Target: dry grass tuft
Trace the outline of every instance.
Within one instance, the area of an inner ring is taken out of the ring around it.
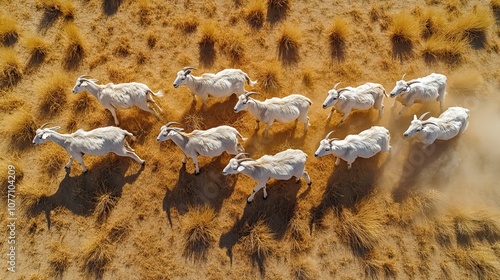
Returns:
[[[82,254],[83,263],[82,264],[82,270],[91,276],[98,279],[102,279],[104,273],[107,266],[111,261],[113,256],[111,251],[112,247],[108,240],[104,239],[96,239],[96,240],[84,246]]]
[[[259,220],[254,224],[246,229],[246,234],[239,240],[242,244],[245,251],[251,254],[253,259],[262,262],[268,257],[269,257],[276,247],[276,242],[274,238],[274,234],[270,230],[263,220]]]
[[[399,59],[403,59],[412,56],[414,47],[417,42],[418,38],[420,34],[420,28],[418,20],[409,14],[400,13],[392,16],[392,23],[389,27],[389,34],[392,46],[393,56]]]
[[[500,219],[494,214],[490,213],[487,211],[469,211],[462,209],[452,210],[451,215],[457,238],[457,244],[464,246],[472,246],[474,240],[482,241],[486,241],[492,244],[500,240]]]
[[[60,172],[64,169],[65,162],[68,158],[67,154],[63,153],[59,149],[55,150],[47,150],[40,156],[41,166],[41,170],[43,170],[44,175],[46,175],[50,178],[54,177]]]
[[[73,100],[71,108],[73,108],[76,115],[80,115],[84,118],[88,118],[91,112],[95,112],[97,108],[97,103],[98,101],[92,95],[83,93],[82,94],[78,94],[74,100]]]
[[[7,88],[15,86],[21,79],[23,74],[22,72],[22,68],[19,62],[16,54],[14,50],[9,48],[0,48],[0,88],[7,87]]]
[[[126,57],[130,55],[131,53],[131,49],[130,42],[129,38],[125,36],[122,36],[116,40],[117,44],[117,46],[113,49],[113,53],[115,56],[122,57]]]
[[[192,33],[196,31],[199,25],[199,19],[197,15],[192,13],[188,13],[177,18],[174,26],[185,33]]]
[[[243,35],[239,33],[230,33],[225,35],[223,40],[221,40],[220,45],[222,53],[223,53],[230,59],[232,63],[238,63],[242,61],[244,57],[245,51],[245,39]]]
[[[191,131],[197,129],[199,130],[204,129],[205,125],[204,122],[203,117],[198,114],[187,114],[182,122],[184,126],[185,126],[187,131]]]
[[[2,130],[2,134],[8,136],[10,139],[10,143],[12,147],[18,150],[24,150],[32,146],[32,140],[38,127],[35,122],[35,120],[31,114],[27,110],[21,109],[10,115],[5,116],[3,120]]]
[[[150,49],[153,49],[156,45],[159,39],[159,37],[156,33],[152,32],[148,34],[147,40],[147,44]]]
[[[75,24],[66,24],[64,28],[65,31],[64,34],[66,42],[66,48],[64,60],[63,64],[66,70],[73,70],[77,69],[80,65],[83,59],[86,52],[86,48],[85,41],[82,36]]]
[[[480,246],[476,246],[470,249],[458,248],[453,249],[449,254],[455,262],[465,268],[474,273],[477,279],[500,279],[500,263],[497,257],[491,249],[484,247]]]
[[[199,41],[200,62],[205,66],[208,67],[212,66],[215,60],[215,44],[219,38],[219,31],[216,25],[213,21],[205,21],[201,27],[201,37]]]
[[[107,241],[108,239],[110,243],[117,243],[122,241],[128,236],[131,227],[128,219],[123,219],[119,221],[113,224],[114,225],[109,228],[107,235]]]
[[[118,201],[118,197],[111,191],[106,190],[102,186],[101,189],[97,191],[97,195],[95,199],[95,203],[94,214],[98,222],[103,222],[107,220],[111,213],[111,212],[116,205]]]
[[[28,63],[28,66],[33,67],[35,67],[41,64],[45,59],[48,53],[49,49],[49,45],[47,42],[40,38],[35,36],[31,36],[25,39],[25,46],[28,50],[30,54],[30,59]]]
[[[306,257],[306,258],[302,257],[298,257],[292,262],[291,267],[292,265],[291,272],[292,276],[294,279],[301,280],[318,279],[318,272],[317,274],[318,269],[317,267],[311,259]]]
[[[0,16],[0,40],[4,46],[11,46],[15,44],[18,40],[19,36],[19,33],[16,21],[2,14]]]
[[[342,18],[336,18],[333,22],[331,26],[328,31],[328,37],[330,49],[330,53],[331,57],[340,61],[345,60],[345,51],[347,38],[349,34],[349,25],[347,21]]]
[[[38,3],[37,3],[39,7],[41,7],[45,10],[45,14],[49,15],[56,18],[60,16],[67,20],[71,20],[74,19],[75,11],[76,11],[72,1],[62,0],[37,0]]]
[[[0,97],[0,112],[5,113],[9,113],[13,112],[24,105],[26,102],[26,100],[22,99],[13,94],[6,94]]]
[[[446,14],[441,10],[433,8],[429,8],[424,10],[420,16],[420,20],[423,27],[423,30],[421,36],[425,39],[427,39],[434,35],[439,34],[443,34],[447,24],[446,19]]]
[[[206,258],[207,252],[215,238],[214,230],[213,232],[215,215],[214,209],[208,206],[204,206],[188,210],[183,227],[184,239],[184,256],[197,260]]]
[[[141,1],[136,1],[138,5],[137,12],[139,19],[139,23],[144,26],[150,25],[152,22],[151,16],[152,18],[151,11],[152,7],[150,5],[147,0],[139,0]]]
[[[281,31],[281,35],[279,36],[277,41],[278,47],[278,57],[282,62],[283,64],[288,65],[297,63],[299,59],[299,47],[301,43],[301,33],[296,26],[289,25],[285,25]]]
[[[268,0],[267,3],[267,20],[272,24],[274,24],[284,19],[286,16],[290,7],[291,1],[287,0]]]
[[[265,4],[263,0],[251,0],[247,6],[245,10],[245,19],[250,26],[255,29],[259,29],[263,26],[265,18]]]
[[[265,65],[260,72],[258,79],[262,88],[266,91],[272,93],[276,93],[280,90],[281,86],[281,66],[276,62],[270,62]]]
[[[311,241],[309,235],[309,228],[307,224],[305,219],[299,219],[297,216],[291,219],[288,225],[287,232],[287,237],[291,246],[291,251],[294,253],[298,253],[303,252],[311,247]]]
[[[453,21],[449,25],[447,32],[449,36],[453,36],[466,39],[473,48],[478,49],[483,49],[486,45],[487,39],[486,37],[487,31],[492,25],[494,21],[492,17],[489,9],[483,8],[485,9],[479,8],[472,12],[464,14]]]
[[[50,78],[40,79],[37,87],[39,91],[38,93],[39,99],[38,103],[39,105],[39,114],[43,116],[52,117],[62,112],[66,107],[68,96],[69,91],[68,86],[71,82],[66,74],[62,72],[59,72],[51,74]]]
[[[51,273],[51,277],[52,276],[57,279],[62,279],[63,274],[66,270],[70,263],[70,254],[68,249],[63,247],[62,242],[56,241],[49,246],[51,254],[48,260]]]
[[[424,42],[421,51],[422,55],[426,63],[434,63],[438,61],[441,61],[450,65],[457,65],[463,61],[467,52],[467,42],[460,38],[451,38],[445,35],[433,35]]]
[[[497,24],[500,24],[500,0],[491,0],[490,3],[491,8]]]

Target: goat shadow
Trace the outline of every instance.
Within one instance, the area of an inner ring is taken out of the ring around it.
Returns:
[[[278,131],[272,131],[274,125],[279,126],[284,125],[289,126],[289,124],[273,124],[270,129],[269,134],[264,136],[265,124],[260,123],[260,129],[254,131],[245,142],[245,151],[251,154],[255,153],[272,154],[283,151],[285,148],[292,147],[303,147],[308,133],[303,131],[303,127],[302,123],[295,122],[293,127],[282,128]],[[301,133],[300,137],[295,137],[296,133]]]
[[[296,183],[294,178],[289,180],[277,180],[267,185],[268,198],[263,200],[263,192],[262,190],[257,193],[252,203],[247,203],[242,215],[227,232],[222,234],[219,241],[219,247],[225,249],[232,265],[233,262],[233,247],[245,237],[249,235],[252,228],[261,220],[273,234],[275,240],[279,240],[283,239],[290,222],[294,216],[296,211],[297,199],[303,199],[309,192],[312,186],[308,186],[302,178],[300,183]],[[257,253],[251,253],[252,265],[257,264],[261,275],[265,277],[265,256]],[[297,197],[299,191],[304,184],[308,188]]]
[[[186,126],[191,129],[206,129],[221,125],[221,123],[226,124],[230,124],[234,123],[244,115],[234,113],[234,107],[238,100],[238,99],[234,93],[228,97],[222,98],[209,97],[208,101],[209,105],[202,105],[200,109],[197,108],[198,102],[202,102],[198,96],[195,101],[192,102],[188,110],[186,110],[182,116],[181,121]],[[202,121],[197,125],[190,119],[192,116],[198,116]],[[224,100],[221,102],[211,102],[215,100]]]
[[[310,233],[312,233],[314,226],[323,227],[322,221],[327,213],[332,209],[336,215],[340,215],[344,209],[348,209],[355,210],[356,205],[374,191],[379,174],[382,174],[387,162],[387,159],[378,167],[379,158],[389,156],[381,152],[371,158],[366,159],[362,158],[357,158],[355,162],[352,164],[352,168],[348,171],[346,162],[342,160],[340,164],[336,166],[328,179],[327,184],[320,203],[311,209],[310,213],[311,219],[309,225]]]
[[[33,217],[44,211],[45,214],[49,230],[51,226],[51,211],[60,207],[66,208],[74,214],[81,216],[87,217],[92,215],[96,207],[100,195],[108,194],[115,199],[119,199],[122,195],[122,191],[125,184],[132,184],[144,170],[143,164],[136,173],[126,176],[125,175],[129,168],[129,159],[116,157],[113,159],[104,159],[93,165],[89,170],[87,174],[82,174],[75,176],[70,176],[71,171],[67,170],[65,176],[59,184],[57,191],[53,195],[39,197],[36,202],[29,207],[28,212],[28,216]]]
[[[124,0],[103,0],[102,7],[104,12],[107,16],[111,16],[117,13],[118,10],[123,1]]]
[[[433,144],[424,148],[422,143],[412,143],[408,154],[402,165],[403,171],[396,188],[392,192],[392,197],[395,202],[402,202],[414,191],[426,187],[430,184],[434,187],[441,185],[449,180],[453,176],[453,172],[443,172],[444,169],[451,168],[460,161],[452,160],[458,154],[454,152],[457,146],[459,136],[446,141],[436,140]]]
[[[178,180],[172,187],[167,186],[165,195],[163,199],[163,209],[166,213],[169,224],[172,228],[172,217],[171,208],[176,209],[179,214],[183,215],[187,213],[190,207],[209,205],[217,212],[221,210],[224,200],[230,197],[234,190],[237,181],[237,177],[223,175],[222,171],[225,165],[222,161],[223,155],[215,158],[209,163],[200,167],[200,174],[196,175],[186,172],[186,164],[183,164],[179,171]],[[188,159],[187,165],[191,161]]]

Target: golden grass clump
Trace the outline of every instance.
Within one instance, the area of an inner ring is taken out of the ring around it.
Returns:
[[[74,19],[75,11],[76,11],[72,1],[62,0],[37,0],[37,6],[42,8],[45,9],[46,14],[48,14],[54,17],[58,17],[61,16],[68,20]]]
[[[274,23],[284,19],[286,17],[287,13],[290,8],[291,1],[289,0],[267,0],[267,18],[269,22]]]
[[[146,25],[150,25],[152,22],[151,15],[151,11],[152,7],[150,5],[147,0],[139,0],[141,1],[136,1],[138,5],[137,12],[139,19],[139,23],[144,26]]]
[[[418,20],[410,14],[399,13],[392,16],[392,21],[388,31],[392,45],[393,55],[398,58],[402,59],[412,55],[413,49],[417,41],[420,34],[420,26]]]
[[[278,48],[278,57],[285,65],[289,65],[298,62],[299,58],[299,47],[301,44],[301,33],[299,29],[295,26],[291,25],[285,25],[282,29],[280,34],[277,40]]]
[[[245,19],[250,26],[255,29],[258,29],[262,27],[264,23],[265,19],[265,4],[263,0],[251,0],[248,4],[245,10]]]
[[[492,244],[500,240],[500,220],[497,216],[486,211],[474,211],[470,212],[463,209],[452,210],[451,215],[457,239],[457,244],[465,246],[471,246],[474,240],[482,241],[486,241]]]
[[[281,87],[281,81],[282,77],[281,72],[281,66],[276,62],[270,62],[265,65],[262,69],[259,74],[258,80],[261,86],[264,90],[269,92],[274,93],[278,92]]]
[[[274,234],[270,230],[263,220],[258,220],[255,224],[251,225],[246,231],[246,233],[240,240],[242,244],[245,251],[252,255],[252,258],[260,260],[263,260],[272,254],[276,246],[276,242],[274,238]]]
[[[214,47],[219,38],[219,30],[216,25],[213,21],[205,21],[201,27],[201,37],[199,41],[200,62],[205,66],[209,67],[214,64],[215,58],[215,49]]]
[[[0,40],[4,46],[10,46],[14,45],[17,41],[19,37],[19,33],[17,25],[15,21],[9,17],[8,17],[1,13],[0,18]]]
[[[419,18],[423,27],[421,36],[425,39],[427,39],[436,34],[443,34],[445,28],[447,24],[446,19],[446,14],[441,10],[433,8],[429,8],[424,10],[423,11]]]
[[[493,12],[495,19],[498,25],[499,22],[500,24],[500,0],[491,0],[490,3],[491,8]]]
[[[304,257],[297,257],[292,261],[291,268],[291,273],[294,279],[301,280],[318,279],[318,268],[315,264],[310,258]]]
[[[130,232],[130,224],[129,219],[121,219],[113,224],[109,229],[107,235],[107,240],[112,243],[117,243],[122,241],[127,237]]]
[[[226,34],[220,43],[220,47],[222,52],[234,63],[241,62],[244,57],[245,51],[245,39],[242,34],[238,33],[231,34]]]
[[[112,210],[116,205],[118,201],[118,197],[110,191],[101,190],[97,192],[97,196],[95,199],[95,203],[94,214],[98,222],[102,222],[107,220]]]
[[[88,115],[92,112],[94,112],[97,108],[97,102],[98,102],[95,97],[90,94],[82,93],[78,94],[73,99],[71,108],[73,108],[77,116],[80,115],[85,118],[88,118]]]
[[[453,36],[466,39],[473,48],[478,49],[483,49],[486,45],[487,39],[486,37],[488,29],[492,26],[494,21],[491,14],[490,10],[485,8],[478,8],[472,12],[466,13],[457,18],[451,22],[448,26],[447,32],[449,36]]]
[[[38,127],[33,116],[27,110],[21,109],[10,115],[5,116],[3,120],[3,125],[2,134],[6,135],[10,138],[10,142],[11,146],[18,150],[24,150],[32,146],[32,141],[35,135],[36,130]]]
[[[113,256],[112,251],[112,247],[108,240],[104,238],[105,239],[97,239],[90,243],[85,245],[82,254],[83,263],[82,264],[82,270],[88,274],[98,279],[102,279],[104,273],[106,268],[111,261]]]
[[[36,66],[42,63],[45,59],[48,53],[49,49],[49,45],[47,42],[40,38],[36,36],[30,36],[25,39],[25,46],[28,50],[30,54],[30,59],[28,63],[28,66]]]
[[[184,256],[196,259],[202,259],[206,257],[207,251],[210,247],[212,242],[215,240],[214,225],[215,214],[214,209],[209,206],[202,207],[198,207],[189,209],[185,219],[185,223],[183,225]]]
[[[66,24],[64,28],[65,31],[64,34],[66,42],[66,49],[65,53],[64,62],[63,61],[64,67],[68,70],[74,70],[78,68],[82,61],[86,52],[86,45],[84,40],[76,25],[72,24]]]
[[[61,153],[61,150],[57,149],[55,150],[46,150],[40,158],[41,164],[41,170],[43,170],[43,174],[51,178],[55,177],[57,174],[63,170],[67,160],[69,159],[68,155],[64,153]]]
[[[459,248],[454,248],[449,254],[455,262],[465,268],[474,273],[477,279],[500,279],[500,263],[497,258],[492,249],[481,246],[476,246],[470,249]]]
[[[379,215],[376,211],[370,211],[374,209],[366,209],[364,206],[359,212],[355,213],[348,209],[343,209],[340,215],[340,221],[338,227],[338,234],[351,248],[355,255],[364,255],[374,249],[376,244],[381,238],[381,232],[382,226]]]
[[[467,46],[467,42],[460,38],[451,38],[445,35],[433,35],[424,42],[423,43],[420,51],[426,63],[434,63],[440,61],[446,63],[450,65],[456,65],[464,61],[468,48]]]
[[[21,79],[23,75],[22,71],[22,67],[20,64],[16,54],[14,50],[9,48],[0,48],[0,87],[12,87],[16,85]]]
[[[290,243],[291,247],[291,251],[295,253],[299,253],[309,249],[311,245],[311,241],[309,235],[309,229],[308,225],[304,221],[304,219],[300,219],[297,217],[293,217],[290,221],[288,225],[287,232],[287,237]]]
[[[177,18],[174,26],[185,33],[192,33],[197,30],[197,29],[199,25],[199,18],[196,14],[192,13],[187,13]]]
[[[0,112],[5,113],[9,113],[14,111],[23,106],[26,102],[24,99],[18,97],[13,94],[9,93],[7,93],[0,98]]]
[[[205,125],[204,122],[203,117],[198,114],[186,114],[182,123],[187,128],[186,130],[190,131],[195,130],[199,130],[204,129]]]
[[[328,31],[328,37],[331,57],[342,61],[345,57],[345,51],[347,38],[349,34],[349,25],[347,21],[342,18],[336,18],[333,22]]]
[[[57,72],[46,78],[39,80],[37,88],[38,88],[39,102],[38,100],[39,108],[39,114],[44,115],[42,116],[52,117],[60,113],[64,110],[67,103],[69,88],[68,90],[68,86],[71,82],[66,74],[62,72]]]
[[[52,243],[49,247],[51,253],[48,260],[51,272],[51,276],[57,279],[62,279],[63,274],[66,270],[70,263],[70,254],[68,249],[63,247],[62,243],[58,241]]]

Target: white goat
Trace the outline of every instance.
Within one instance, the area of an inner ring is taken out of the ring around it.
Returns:
[[[136,106],[145,111],[153,113],[159,118],[159,113],[153,108],[149,106],[148,102],[151,102],[161,113],[162,110],[151,96],[163,96],[161,89],[158,93],[154,93],[146,84],[131,82],[133,83],[123,83],[117,84],[109,83],[105,85],[99,85],[95,83],[99,81],[95,79],[88,79],[88,75],[83,75],[77,78],[76,83],[73,89],[73,93],[76,94],[85,91],[87,91],[97,98],[102,105],[111,112],[116,125],[120,125],[116,115],[115,109],[124,109]]]
[[[437,118],[431,117],[426,120],[422,120],[429,112],[424,113],[418,120],[415,114],[408,129],[403,133],[404,137],[408,138],[415,137],[416,140],[423,143],[425,147],[431,144],[436,140],[448,140],[464,132],[468,125],[470,112],[468,109],[460,107],[450,107]]]
[[[258,81],[252,81],[246,73],[239,69],[225,69],[215,74],[211,73],[206,73],[199,76],[195,76],[191,75],[191,70],[196,69],[196,68],[189,66],[190,67],[185,67],[177,73],[177,76],[173,84],[176,89],[181,85],[185,85],[192,91],[193,101],[196,101],[196,95],[202,98],[204,106],[206,104],[209,96],[220,97],[227,97],[234,93],[238,96],[247,92],[244,87],[246,82],[253,87]]]
[[[158,143],[169,139],[182,149],[184,156],[182,163],[185,164],[188,156],[193,159],[195,166],[195,175],[200,174],[198,163],[198,155],[213,157],[221,155],[224,151],[230,154],[236,154],[245,150],[243,148],[238,142],[238,136],[244,141],[246,140],[235,128],[228,126],[220,126],[205,130],[194,130],[189,133],[184,133],[182,128],[174,127],[169,127],[173,124],[180,124],[176,122],[170,122],[161,127],[161,131],[157,138]]]
[[[298,120],[304,123],[304,131],[307,132],[309,124],[308,110],[312,102],[310,99],[302,95],[294,94],[281,98],[276,98],[267,99],[264,101],[257,101],[249,96],[253,94],[258,94],[255,92],[250,92],[240,95],[237,103],[233,110],[237,113],[243,110],[248,110],[252,115],[256,117],[256,130],[258,130],[260,122],[266,123],[265,134],[267,135],[270,126],[276,121],[286,123]]]
[[[428,76],[411,80],[407,82],[403,80],[406,74],[402,76],[401,80],[397,81],[393,90],[391,91],[390,96],[392,98],[396,97],[393,106],[390,108],[394,109],[398,100],[403,106],[404,106],[398,114],[402,114],[407,108],[415,103],[427,103],[435,100],[439,101],[441,110],[443,109],[446,92],[447,77],[441,74],[432,73]]]
[[[315,153],[315,157],[321,157],[332,153],[337,159],[334,165],[339,165],[341,159],[347,162],[349,170],[356,157],[369,158],[380,152],[386,152],[391,149],[390,142],[390,136],[389,132],[386,128],[379,126],[373,126],[370,128],[363,131],[356,135],[349,135],[343,140],[338,140],[337,138],[329,139],[328,138],[333,132],[328,133],[324,139],[320,141],[320,145]]]
[[[263,188],[264,195],[263,196],[265,200],[267,198],[266,183],[271,178],[279,180],[289,180],[292,176],[296,178],[297,184],[300,180],[300,177],[304,178],[309,186],[312,183],[308,174],[305,170],[305,163],[307,158],[307,154],[300,150],[294,149],[288,149],[272,156],[270,155],[265,155],[256,160],[249,158],[240,158],[243,154],[239,154],[229,161],[228,165],[223,169],[223,175],[242,173],[250,177],[258,182],[251,195],[248,197],[247,202],[252,202],[256,193]]]
[[[340,123],[344,122],[352,110],[367,110],[373,107],[379,111],[379,118],[383,112],[384,107],[383,103],[384,95],[387,96],[384,88],[382,85],[374,83],[366,83],[355,88],[351,87],[348,87],[336,90],[336,87],[341,83],[337,83],[334,88],[328,91],[328,95],[323,104],[324,109],[333,106],[327,120],[330,120],[335,110],[336,110],[343,116]]]
[[[121,156],[129,157],[144,165],[145,161],[138,157],[134,150],[130,147],[125,138],[126,136],[130,136],[134,141],[135,139],[133,134],[118,127],[111,126],[94,129],[90,131],[85,131],[80,129],[71,134],[61,134],[55,131],[61,127],[59,126],[48,128],[43,128],[48,124],[46,123],[36,130],[36,134],[33,140],[34,146],[48,141],[52,141],[64,148],[70,155],[70,159],[64,168],[69,169],[72,163],[75,158],[80,164],[84,174],[88,170],[84,164],[82,155],[87,154],[99,156],[105,155],[111,152]]]

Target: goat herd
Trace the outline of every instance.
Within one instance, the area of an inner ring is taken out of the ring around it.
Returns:
[[[269,179],[287,180],[294,176],[298,182],[302,176],[310,186],[311,180],[305,168],[306,153],[297,149],[289,149],[273,155],[265,155],[258,159],[250,159],[237,139],[246,140],[235,128],[224,125],[204,130],[195,130],[189,133],[184,132],[177,122],[170,122],[161,127],[157,142],[172,140],[184,152],[183,165],[188,157],[192,158],[196,168],[195,175],[199,174],[198,155],[213,157],[221,155],[224,151],[234,156],[223,170],[223,175],[242,173],[259,182],[246,201],[251,202],[258,191],[263,188],[263,197],[267,198],[266,183]],[[312,103],[308,97],[297,94],[260,101],[250,97],[257,92],[247,92],[244,87],[246,82],[253,87],[257,82],[251,80],[246,73],[238,69],[226,69],[215,74],[209,73],[194,77],[191,73],[194,67],[186,67],[179,72],[173,84],[175,88],[185,84],[191,91],[194,99],[198,96],[202,98],[204,107],[209,96],[224,97],[235,94],[239,97],[234,112],[248,110],[256,119],[257,130],[260,122],[266,123],[265,134],[275,121],[285,123],[297,120],[303,123],[305,133],[309,125],[308,109]],[[102,155],[112,152],[120,156],[130,157],[144,165],[145,163],[126,142],[126,135],[134,139],[133,134],[118,127],[110,126],[87,131],[80,129],[71,134],[61,134],[55,131],[61,127],[47,127],[45,123],[36,132],[33,144],[37,145],[48,141],[52,141],[63,147],[71,156],[65,168],[69,169],[75,159],[81,164],[83,172],[87,172],[83,159],[83,154]],[[153,96],[162,96],[163,92],[154,93],[146,84],[130,83],[99,85],[97,80],[82,74],[77,80],[72,93],[88,91],[112,114],[116,125],[120,125],[115,110],[136,106],[143,110],[159,115],[162,110],[154,101]],[[349,169],[357,157],[369,158],[380,152],[390,151],[390,133],[385,127],[374,126],[355,135],[348,135],[343,141],[336,138],[330,139],[331,132],[319,143],[319,147],[314,155],[318,158],[332,153],[337,159],[334,165],[338,165],[341,159],[347,162]],[[468,124],[469,110],[461,107],[450,107],[439,116],[424,120],[426,113],[419,118],[415,116],[403,137],[413,137],[426,146],[432,144],[436,139],[448,140],[463,132]],[[381,84],[367,83],[360,86],[337,89],[338,83],[330,90],[323,104],[324,109],[332,107],[328,120],[336,110],[343,116],[340,123],[344,122],[352,110],[367,110],[373,107],[378,110],[380,116],[384,110],[383,100],[387,93]],[[404,106],[399,115],[414,103],[425,103],[438,100],[442,110],[445,96],[446,76],[433,73],[425,77],[407,81],[402,76],[389,96],[395,98],[393,109],[398,101]]]

